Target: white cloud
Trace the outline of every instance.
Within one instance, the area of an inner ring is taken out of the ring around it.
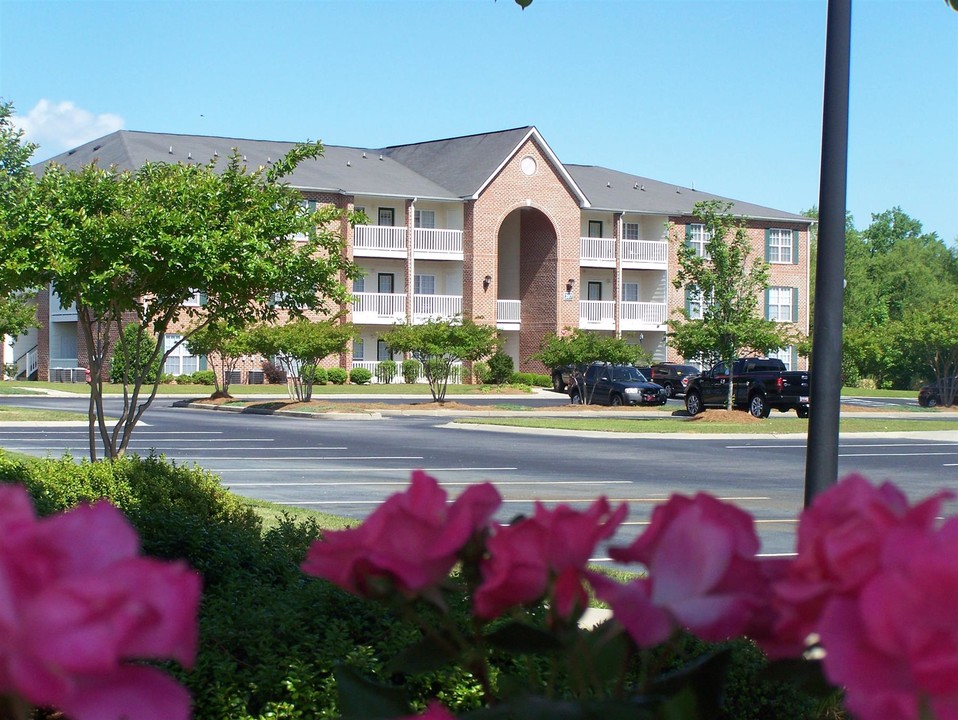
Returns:
[[[55,103],[42,98],[26,115],[18,115],[13,118],[14,124],[23,129],[26,140],[39,144],[38,157],[49,157],[58,153],[120,129],[124,126],[124,119],[118,115],[107,113],[97,115],[78,107],[71,101]]]

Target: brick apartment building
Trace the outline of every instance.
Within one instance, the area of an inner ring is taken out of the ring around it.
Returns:
[[[531,358],[546,335],[570,326],[618,335],[647,349],[656,360],[679,359],[668,347],[665,323],[677,308],[700,309],[698,301],[671,287],[677,263],[674,237],[704,244],[703,228],[691,214],[694,203],[722,197],[602,167],[561,163],[534,126],[502,131],[377,149],[326,146],[324,157],[302,163],[287,180],[307,201],[363,210],[373,224],[346,229],[348,254],[366,273],[352,288],[354,298],[349,318],[361,331],[350,354],[340,359],[342,367],[373,367],[390,354],[379,335],[397,321],[460,315],[497,326],[505,339],[505,348],[520,370],[542,370]],[[740,201],[734,201],[733,213],[746,219],[755,254],[770,262],[771,282],[762,303],[767,317],[794,324],[807,334],[809,283],[809,218]],[[144,162],[204,162],[238,149],[249,167],[265,166],[286,153],[293,143],[172,134],[119,131],[47,160],[73,169],[90,163],[133,170]],[[75,308],[64,308],[47,292],[38,301],[39,328],[16,340],[6,354],[18,362],[18,375],[47,379],[77,379],[86,357],[78,339]],[[181,374],[205,367],[205,358],[191,357],[182,345],[166,363],[166,372]],[[778,355],[792,368],[805,367],[791,347]]]

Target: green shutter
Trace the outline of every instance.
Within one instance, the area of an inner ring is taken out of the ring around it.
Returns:
[[[771,228],[765,228],[765,259],[767,263],[769,260],[770,254],[771,232]]]
[[[199,357],[199,370],[203,371],[207,370],[207,356],[204,355]]]
[[[692,242],[692,231],[691,224],[687,224],[685,227],[685,246],[691,246]]]
[[[792,264],[799,264],[799,254],[800,230],[792,230]]]
[[[199,304],[201,307],[206,305],[208,301],[208,297],[207,293],[203,292],[199,293]]]
[[[792,370],[798,370],[798,354],[797,347],[793,345],[791,348],[791,362],[790,366]]]
[[[796,287],[792,289],[792,322],[798,322],[799,316],[799,289]]]
[[[691,308],[690,293],[687,285],[685,288],[685,305],[686,317],[689,318],[690,316]]]
[[[764,291],[765,315],[765,320],[770,320],[770,288],[766,288]]]

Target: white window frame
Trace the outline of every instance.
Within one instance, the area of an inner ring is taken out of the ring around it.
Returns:
[[[431,210],[420,210],[416,209],[414,213],[414,226],[418,228],[431,229],[436,229],[436,224],[435,211]]]
[[[640,284],[636,282],[623,282],[622,289],[622,298],[623,302],[639,302],[639,288]]]
[[[688,242],[695,250],[697,256],[708,259],[708,255],[706,247],[711,238],[711,234],[707,232],[704,224],[689,224],[689,237]]]
[[[640,240],[640,234],[639,223],[635,222],[623,222],[623,240]]]
[[[776,358],[781,360],[789,371],[796,369],[792,367],[792,362],[794,350],[794,346],[788,346],[768,354],[770,358]]]
[[[768,301],[766,311],[766,319],[778,322],[792,322],[793,312],[792,304],[793,300],[793,288],[789,287],[768,287]]]
[[[353,280],[353,293],[360,293],[365,292],[365,288],[366,276],[364,275]]]
[[[186,342],[181,342],[183,335],[167,333],[164,337],[164,353],[168,352],[177,342],[181,343],[165,358],[163,373],[176,376],[192,374],[200,369],[199,356],[191,355],[188,350]]]
[[[702,292],[696,287],[690,287],[687,289],[688,297],[688,316],[689,320],[703,320],[705,305]]]
[[[771,228],[769,232],[768,255],[767,261],[771,264],[792,264],[793,250],[793,231],[789,229]]]
[[[354,360],[362,361],[366,358],[364,357],[365,347],[365,341],[362,337],[353,339],[353,351],[352,355]]]
[[[391,227],[395,226],[395,214],[396,216],[395,208],[389,207],[379,207],[377,210],[377,225]],[[382,221],[387,218],[390,222],[386,223]]]
[[[436,295],[436,275],[432,274],[416,274],[414,277],[414,295]]]

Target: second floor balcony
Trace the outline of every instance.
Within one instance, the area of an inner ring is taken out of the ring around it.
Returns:
[[[623,301],[620,308],[620,330],[624,331],[639,330],[662,330],[667,318],[667,303]],[[615,330],[615,301],[594,301],[582,300],[580,304],[580,327],[584,329],[597,330]]]
[[[619,254],[623,268],[636,269],[667,269],[668,261],[668,241],[636,240],[619,240],[620,248]],[[580,237],[580,264],[584,266],[605,267],[615,267],[616,259],[616,240],[609,238]]]
[[[407,321],[407,299],[405,294],[397,293],[370,293],[362,292],[353,294],[352,321],[357,324],[374,324],[391,325]],[[422,322],[431,318],[450,319],[462,313],[462,296],[417,294],[413,296],[412,318],[413,322]]]
[[[371,225],[362,225],[354,227],[353,236],[353,246],[354,256],[405,258],[408,250],[407,227]],[[413,247],[414,257],[422,259],[438,259],[463,260],[463,234],[462,230],[423,228],[413,228]]]

